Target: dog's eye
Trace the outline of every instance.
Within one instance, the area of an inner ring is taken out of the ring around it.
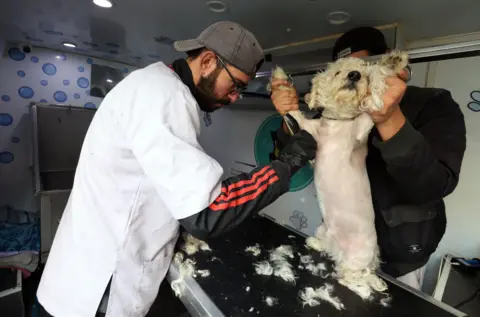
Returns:
[[[340,72],[339,70],[336,74],[335,72],[335,76],[339,75],[340,73]]]

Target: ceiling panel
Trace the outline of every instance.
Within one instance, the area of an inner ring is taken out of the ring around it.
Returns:
[[[412,40],[470,32],[480,31],[480,0],[459,0],[454,2],[450,0],[422,1],[406,0],[402,1],[344,0],[227,0],[228,10],[220,14],[209,12],[203,0],[116,0],[116,5],[111,9],[104,9],[96,6],[89,0],[2,0],[0,4],[0,38],[63,50],[62,41],[74,42],[78,45],[75,50],[80,53],[140,66],[159,60],[169,61],[181,55],[175,52],[171,45],[172,40],[194,37],[204,28],[210,24],[221,20],[231,20],[241,23],[252,31],[265,49],[280,45],[346,31],[350,28],[362,25],[380,25],[395,22],[404,24],[406,39]],[[330,25],[325,17],[330,11],[348,11],[352,18],[344,25]],[[153,40],[161,36],[163,44]]]

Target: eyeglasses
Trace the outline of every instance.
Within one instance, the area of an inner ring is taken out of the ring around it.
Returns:
[[[231,74],[223,60],[218,56],[217,57],[217,58],[222,65],[222,66],[226,71],[231,78],[232,82],[233,82],[234,86],[232,89],[231,93],[241,93],[247,89],[247,85],[241,82],[240,82]]]

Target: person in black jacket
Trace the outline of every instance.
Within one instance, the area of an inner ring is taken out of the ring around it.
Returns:
[[[375,212],[375,220],[382,260],[382,271],[420,290],[426,265],[430,256],[436,249],[445,232],[447,222],[443,198],[453,192],[458,183],[461,166],[466,146],[466,129],[463,115],[458,105],[453,99],[449,91],[442,89],[407,86],[403,80],[395,76],[387,79],[388,88],[383,97],[385,105],[384,109],[372,115],[375,126],[369,136],[367,166]],[[388,49],[383,34],[375,28],[361,27],[347,32],[338,39],[333,49],[333,60],[346,56],[361,57],[384,54]],[[276,87],[287,83],[277,80],[272,86],[272,100],[278,112],[284,114],[291,110],[298,109],[298,98],[294,91],[280,90]],[[281,147],[289,138],[284,125],[277,132],[277,146]]]

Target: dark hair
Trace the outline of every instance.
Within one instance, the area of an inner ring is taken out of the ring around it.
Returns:
[[[186,52],[188,60],[189,59],[195,59],[201,55],[204,52],[208,50],[206,47],[203,47],[189,51]]]

